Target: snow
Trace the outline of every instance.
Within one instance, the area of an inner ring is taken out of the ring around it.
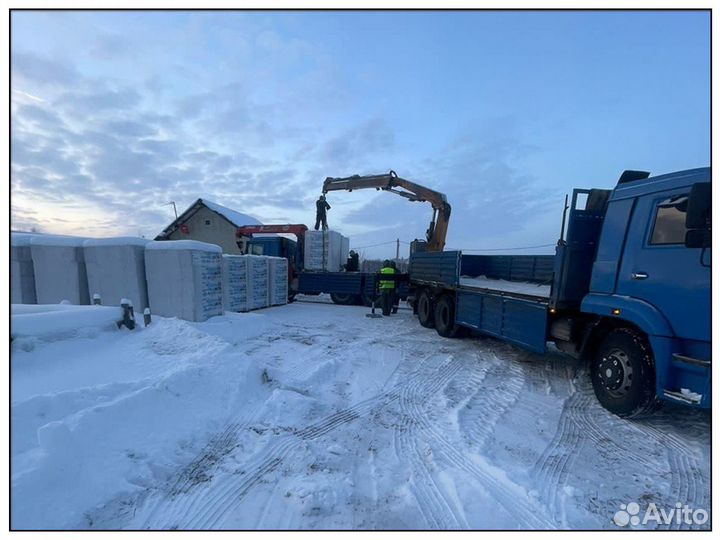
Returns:
[[[218,245],[192,240],[169,240],[165,241],[151,241],[146,244],[146,250],[197,250],[218,253],[222,253],[222,249]]]
[[[484,276],[471,277],[467,276],[461,276],[460,280],[460,284],[465,287],[485,289],[513,293],[544,297],[549,298],[552,286],[527,282],[519,282],[488,278]]]
[[[30,245],[45,246],[74,247],[82,247],[85,240],[88,240],[84,237],[79,237],[58,235],[38,234],[34,234],[30,240]]]
[[[220,214],[237,226],[250,225],[261,225],[262,223],[255,218],[245,214],[236,211],[206,199],[201,199],[202,203],[206,205],[210,209],[215,212]]]
[[[130,331],[105,324],[100,306],[12,306],[12,319],[60,314],[71,320],[83,313],[96,313],[86,331],[45,339],[44,326],[11,344],[12,526],[16,528],[155,529],[483,529],[550,528],[616,529],[612,519],[621,503],[650,501],[669,509],[678,501],[710,509],[710,413],[669,406],[645,421],[624,421],[603,410],[595,399],[585,366],[560,354],[539,356],[491,339],[441,340],[434,330],[422,328],[406,308],[390,318],[368,319],[366,308],[329,305],[322,296],[305,303],[301,295],[296,303],[247,313],[229,313],[198,323],[153,316],[153,324]]]
[[[124,246],[129,245],[140,246],[144,246],[151,241],[140,237],[124,237],[117,237],[99,238],[84,240],[83,247],[117,246]]]
[[[102,329],[115,327],[116,321],[122,320],[122,311],[119,307],[89,306],[80,306],[68,304],[34,305],[12,304],[11,309],[11,336],[15,339],[21,337],[45,337],[70,334],[75,335],[79,329],[98,328]]]
[[[28,233],[12,232],[11,235],[11,245],[14,246],[21,247],[26,246],[30,246],[32,238],[37,235],[32,233]]]

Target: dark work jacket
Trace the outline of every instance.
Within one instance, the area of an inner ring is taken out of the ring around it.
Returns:
[[[331,208],[327,201],[319,200],[316,201],[317,214],[320,215],[324,215],[326,214],[326,210]]]

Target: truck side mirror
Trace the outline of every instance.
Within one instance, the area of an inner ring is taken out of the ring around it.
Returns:
[[[710,182],[701,182],[693,184],[687,201],[686,218],[685,223],[687,231],[685,238],[685,246],[691,248],[709,248],[711,245],[711,216],[712,194]]]
[[[711,215],[712,195],[710,182],[702,182],[693,184],[691,189],[687,204],[686,225],[686,229],[710,229],[711,223]]]
[[[708,229],[690,229],[686,231],[685,240],[685,246],[689,248],[707,248],[711,247],[711,231]]]

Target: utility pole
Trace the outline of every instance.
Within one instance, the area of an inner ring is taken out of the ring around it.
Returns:
[[[399,259],[399,254],[400,242],[399,237],[396,241],[396,256],[395,258],[397,262]]]
[[[175,201],[171,201],[165,204],[168,205],[172,205],[174,210],[175,219],[177,220],[178,216],[176,206]]]

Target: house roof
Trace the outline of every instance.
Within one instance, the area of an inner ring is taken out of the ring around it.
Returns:
[[[162,240],[166,239],[186,221],[204,206],[237,227],[245,225],[261,225],[262,223],[253,217],[236,211],[209,200],[200,198],[191,205],[175,220],[158,235],[154,240]]]

